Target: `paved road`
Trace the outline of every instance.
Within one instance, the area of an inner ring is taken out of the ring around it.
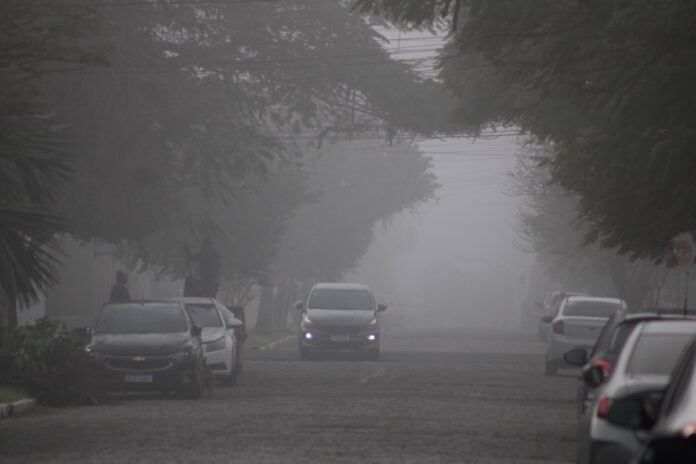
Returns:
[[[235,388],[218,388],[213,400],[193,401],[153,398],[120,401],[112,405],[55,410],[38,410],[27,417],[0,422],[0,463],[206,463],[210,462],[271,463],[519,463],[572,463],[575,449],[574,378],[571,374],[550,379],[543,375],[541,347],[532,336],[496,332],[404,334],[383,339],[383,361],[369,362],[346,359],[298,361],[292,342],[268,350],[251,352],[244,377]]]

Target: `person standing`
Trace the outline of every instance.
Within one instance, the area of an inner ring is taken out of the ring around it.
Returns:
[[[110,302],[124,301],[128,301],[131,299],[127,287],[126,287],[128,279],[127,274],[120,270],[116,272],[115,277],[116,281],[111,290],[110,295]]]
[[[203,296],[215,298],[217,294],[220,282],[221,260],[219,253],[215,250],[209,237],[203,237],[201,244],[201,250],[197,253],[191,254],[186,244],[185,249],[187,256],[189,262],[198,262],[198,274],[200,278],[200,296]]]

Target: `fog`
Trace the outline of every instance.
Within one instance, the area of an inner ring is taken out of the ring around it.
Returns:
[[[533,260],[518,235],[518,211],[522,207],[520,198],[512,195],[512,175],[520,149],[517,137],[503,136],[499,138],[431,140],[420,143],[420,148],[434,160],[432,170],[441,186],[436,198],[410,211],[406,211],[375,227],[375,240],[355,271],[346,276],[350,280],[368,282],[380,296],[392,305],[392,312],[384,316],[400,329],[460,327],[466,328],[487,327],[515,329],[520,327],[520,307],[527,299],[527,285]]]

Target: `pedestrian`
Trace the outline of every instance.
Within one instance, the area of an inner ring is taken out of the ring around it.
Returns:
[[[111,290],[110,295],[110,302],[124,301],[128,301],[131,299],[128,290],[126,286],[128,279],[127,274],[120,270],[116,272],[115,277],[116,281]]]
[[[210,237],[204,237],[201,242],[201,250],[197,253],[191,254],[187,244],[184,244],[188,262],[198,262],[198,274],[200,278],[200,291],[203,296],[215,298],[219,287],[220,280],[221,262],[220,255],[213,246]]]

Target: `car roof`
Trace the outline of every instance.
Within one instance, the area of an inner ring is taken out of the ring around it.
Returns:
[[[157,299],[149,300],[142,299],[140,300],[129,300],[111,301],[104,303],[104,307],[108,306],[125,305],[136,305],[160,304],[165,304],[180,303],[176,300]]]
[[[216,302],[215,298],[209,297],[181,297],[170,300],[179,302],[183,304],[211,304]]]
[[[314,285],[313,289],[348,289],[361,290],[365,290],[369,291],[369,287],[363,284],[347,283],[319,283]]]
[[[696,326],[696,319],[679,320],[667,319],[658,319],[654,320],[650,320],[642,323],[642,334],[694,334]]]
[[[615,303],[619,303],[622,301],[620,298],[608,297],[600,297],[580,295],[569,295],[567,298],[568,301],[587,301],[600,302]]]

